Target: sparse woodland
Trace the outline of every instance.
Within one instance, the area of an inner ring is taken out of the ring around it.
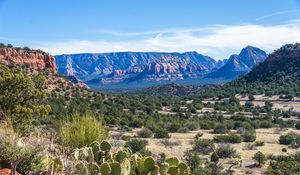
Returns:
[[[249,74],[225,85],[201,88],[186,95],[168,95],[157,90],[152,90],[127,94],[119,94],[99,93],[72,83],[65,78],[46,71],[37,71],[24,66],[10,66],[0,65],[0,169],[10,169],[13,174],[49,174],[53,175],[64,174],[92,175],[96,174],[125,175],[162,175],[247,174],[264,173],[272,175],[279,174],[297,174],[300,170],[300,155],[298,151],[300,147],[300,110],[297,106],[300,99],[300,64],[299,58],[294,60],[292,69],[288,63],[289,69],[282,68],[271,73],[274,77],[267,76],[256,77]],[[154,149],[160,145],[171,151],[180,148],[177,156],[165,154],[162,150]],[[294,51],[290,48],[299,48],[299,44],[285,46],[278,50],[279,54]],[[267,151],[275,147],[281,150],[274,155]],[[257,68],[255,75],[260,74],[261,69]],[[242,151],[249,153],[249,158]],[[271,138],[263,134],[275,136]],[[189,138],[184,140],[180,136]],[[289,103],[296,106],[289,106]]]

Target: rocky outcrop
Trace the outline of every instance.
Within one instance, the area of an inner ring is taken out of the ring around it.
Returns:
[[[0,50],[0,63],[8,65],[25,65],[37,70],[47,70],[54,73],[57,73],[57,69],[54,56],[53,56],[42,51],[37,50],[23,49],[11,47],[1,47]]]

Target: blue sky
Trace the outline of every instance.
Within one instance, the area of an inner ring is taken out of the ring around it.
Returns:
[[[241,48],[247,45],[257,46],[269,52],[286,43],[300,42],[300,0],[105,0],[0,0],[0,41],[4,43],[11,43],[17,46],[27,46],[35,48],[40,48],[52,54],[91,52],[132,51],[152,51],[181,52],[194,50],[218,59],[227,58],[230,54],[238,53]]]

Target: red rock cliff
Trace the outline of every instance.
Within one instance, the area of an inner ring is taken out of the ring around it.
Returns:
[[[53,56],[49,54],[40,51],[28,50],[5,47],[4,48],[0,48],[0,63],[8,65],[28,65],[34,69],[41,70],[49,70],[50,72],[57,73],[57,67]]]

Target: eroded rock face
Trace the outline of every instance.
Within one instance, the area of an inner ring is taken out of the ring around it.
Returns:
[[[54,73],[57,73],[57,67],[56,65],[54,56],[48,54],[41,51],[37,51],[20,49],[5,47],[4,48],[0,48],[0,63],[8,65],[25,65],[38,70],[47,70]]]
[[[58,73],[66,75],[73,75],[86,82],[101,82],[107,84],[111,83],[139,81],[139,80],[148,81],[175,80],[179,80],[187,78],[201,77],[211,71],[220,67],[222,62],[219,63],[210,57],[202,55],[196,52],[175,53],[155,52],[117,52],[116,53],[86,54],[60,55],[56,56],[56,62],[58,66]]]

